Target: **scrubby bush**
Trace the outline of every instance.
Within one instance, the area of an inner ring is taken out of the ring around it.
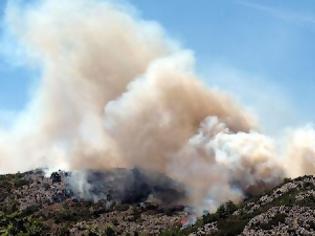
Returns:
[[[315,209],[315,197],[313,196],[309,196],[307,197],[306,197],[303,199],[297,202],[296,204],[300,206],[309,207],[313,209]]]
[[[26,179],[22,178],[15,178],[13,183],[16,188],[18,188],[22,187],[26,185],[29,185],[30,183],[30,181]]]
[[[56,234],[58,236],[66,236],[70,235],[70,231],[69,230],[70,226],[69,223],[68,223],[61,225],[61,227],[57,229]]]
[[[127,204],[117,204],[114,209],[118,211],[124,211],[128,210],[130,206]]]
[[[108,236],[115,236],[116,234],[113,228],[109,225],[109,227],[108,225],[106,229],[105,230],[105,235]]]
[[[70,211],[64,210],[60,210],[62,211],[57,212],[54,217],[55,222],[58,223],[66,222],[71,221],[69,222],[73,221],[77,221],[79,218],[79,216],[75,213]]]
[[[22,214],[26,216],[30,215],[36,212],[40,209],[40,206],[38,204],[34,204],[34,205],[29,206],[22,211]]]
[[[187,235],[178,228],[173,228],[175,229],[168,229],[164,231],[163,230],[160,234],[160,236],[178,236]]]
[[[203,215],[202,219],[204,224],[211,223],[215,221],[219,220],[219,215],[217,213],[209,214],[210,213]]]
[[[261,224],[260,227],[261,229],[266,230],[270,230],[274,227],[278,225],[280,223],[285,223],[285,221],[286,215],[282,213],[278,213],[273,217],[266,223]]]
[[[218,208],[216,213],[217,213],[220,218],[224,218],[233,213],[234,211],[238,209],[238,208],[232,201],[228,201],[228,202],[223,204]]]
[[[30,236],[43,235],[45,232],[47,228],[39,220],[32,217],[24,217],[22,213],[20,212],[15,212],[12,214],[8,215],[0,214],[1,222],[0,235],[7,235]]]
[[[232,216],[227,219],[223,220],[223,219],[218,221],[218,230],[219,228],[218,236],[232,236],[240,234],[243,230],[249,219],[241,217],[242,216]]]

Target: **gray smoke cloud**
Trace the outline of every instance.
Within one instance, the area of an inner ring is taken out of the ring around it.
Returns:
[[[42,77],[38,88],[26,110],[20,116],[12,129],[0,131],[0,172],[12,172],[26,170],[39,167],[58,168],[75,171],[88,170],[109,170],[113,168],[140,168],[146,171],[158,172],[183,185],[186,192],[186,203],[192,206],[199,213],[206,209],[213,210],[220,204],[228,200],[239,201],[246,194],[275,185],[285,176],[315,172],[314,155],[315,132],[311,127],[291,132],[287,139],[289,150],[281,152],[272,138],[259,133],[255,119],[229,96],[221,91],[207,87],[198,79],[194,70],[194,56],[190,50],[183,49],[175,41],[170,39],[157,23],[142,20],[135,12],[126,6],[104,1],[90,0],[62,1],[43,0],[26,8],[12,3],[6,9],[6,21],[12,32],[26,50],[28,59],[42,66]],[[86,175],[75,176],[75,187],[84,195],[89,195],[90,186]],[[295,170],[284,164],[289,160],[295,161]]]
[[[69,184],[70,188],[77,197],[94,201],[105,200],[109,201],[110,205],[113,201],[123,203],[138,203],[146,201],[164,207],[171,207],[185,201],[186,195],[185,189],[183,185],[176,182],[168,177],[157,172],[147,171],[143,169],[132,168],[134,169],[113,168],[104,172],[92,170],[80,171],[75,171],[69,174],[67,181]]]

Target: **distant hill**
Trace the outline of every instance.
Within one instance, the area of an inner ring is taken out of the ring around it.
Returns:
[[[287,179],[280,185],[261,195],[249,197],[237,206],[231,202],[226,203],[219,207],[216,213],[206,214],[202,217],[198,218],[195,224],[183,227],[187,215],[183,206],[170,204],[164,207],[157,202],[137,198],[132,201],[116,201],[107,196],[103,199],[98,201],[89,201],[78,198],[68,187],[67,179],[70,173],[60,171],[53,173],[47,178],[41,170],[29,171],[31,172],[4,175],[0,175],[0,235],[7,235],[130,235],[254,235],[315,235],[315,178],[311,176],[305,176],[294,179]],[[162,193],[170,190],[165,188]]]

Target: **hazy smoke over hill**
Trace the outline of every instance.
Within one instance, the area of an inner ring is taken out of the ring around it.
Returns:
[[[288,163],[284,158],[280,159],[273,140],[257,132],[255,123],[250,115],[223,92],[205,87],[196,77],[194,70],[194,58],[191,51],[181,49],[176,43],[168,38],[157,23],[142,20],[124,6],[94,0],[58,1],[46,0],[28,8],[9,4],[7,11],[7,21],[13,32],[27,51],[30,58],[42,66],[43,74],[40,85],[30,104],[11,130],[2,132],[0,136],[0,164],[2,172],[19,171],[43,166],[76,170],[94,169],[103,170],[119,167],[130,168],[138,167],[150,171],[160,172],[184,185],[187,193],[187,202],[198,210],[210,209],[227,200],[239,200],[247,192],[276,184],[284,175],[309,173],[314,173],[315,134],[311,127],[302,129],[291,135],[294,144],[288,152],[294,156],[295,166],[302,168],[294,172],[287,172],[288,168],[280,161]],[[306,136],[307,142],[300,141]]]

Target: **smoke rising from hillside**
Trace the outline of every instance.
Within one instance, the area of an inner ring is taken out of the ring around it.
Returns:
[[[183,49],[175,42],[169,39],[157,23],[142,20],[129,9],[123,6],[106,2],[82,0],[72,1],[50,1],[46,0],[27,8],[16,5],[9,5],[6,13],[8,26],[26,49],[29,59],[41,65],[43,71],[41,82],[31,102],[11,130],[0,132],[0,171],[5,172],[21,171],[38,167],[61,168],[73,170],[124,168],[138,167],[150,171],[162,173],[184,185],[187,193],[187,202],[200,212],[204,209],[213,209],[223,202],[229,200],[238,201],[247,193],[275,185],[285,176],[295,172],[279,161],[288,162],[277,149],[274,139],[258,133],[254,118],[224,92],[205,87],[198,79],[194,70],[194,57],[191,51]],[[296,174],[314,173],[315,168],[313,164],[315,135],[313,128],[297,130],[288,142],[294,143],[286,158],[292,157],[299,169]]]

